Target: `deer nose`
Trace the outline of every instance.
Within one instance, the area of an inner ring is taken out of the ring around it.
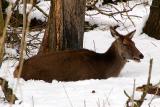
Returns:
[[[145,58],[144,57],[143,54],[140,54],[139,57],[141,59]]]

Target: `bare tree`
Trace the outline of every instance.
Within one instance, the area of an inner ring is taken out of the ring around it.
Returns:
[[[160,0],[153,0],[152,3],[151,7],[150,8],[150,14],[145,26],[143,30],[144,32],[145,33],[152,37],[155,37],[156,39],[160,39]]]
[[[50,13],[48,21],[48,28],[46,29],[45,36],[43,40],[42,45],[40,49],[39,53],[43,52],[55,50],[54,51],[69,49],[79,49],[83,47],[83,38],[84,28],[85,10],[85,1],[87,0],[51,0],[51,6]]]

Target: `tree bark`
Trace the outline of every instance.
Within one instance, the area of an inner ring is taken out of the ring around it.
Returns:
[[[0,67],[3,60],[4,50],[4,41],[5,37],[3,36],[4,22],[2,8],[2,1],[0,1]]]
[[[2,9],[2,1],[0,1],[0,36],[2,36],[3,32],[4,22]]]
[[[64,21],[63,25],[64,27],[63,36],[64,40],[63,38],[63,44],[66,44],[64,45],[63,45],[63,49],[76,49],[83,48],[83,41],[84,27],[85,11],[85,1],[87,0],[63,0],[64,2],[64,10],[63,8],[64,14]]]
[[[50,15],[48,22],[48,27],[45,33],[45,37],[43,38],[42,45],[39,51],[39,53],[41,53],[51,51],[56,51],[70,49],[79,49],[83,47],[83,40],[84,28],[85,10],[85,1],[87,0],[51,0],[51,4]]]
[[[144,33],[148,34],[148,35],[157,39],[160,39],[160,0],[153,0],[152,4],[150,8],[150,12],[149,17],[143,30]]]

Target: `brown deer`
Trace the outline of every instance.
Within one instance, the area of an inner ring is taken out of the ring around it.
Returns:
[[[135,43],[131,40],[135,32],[134,30],[126,35],[122,35],[117,32],[112,26],[110,29],[112,36],[116,38],[116,39],[112,44],[108,51],[102,54],[103,53],[98,53],[85,49],[75,50],[71,50],[56,52],[51,52],[44,54],[34,56],[24,62],[24,66],[23,67],[21,77],[25,80],[33,79],[38,80],[43,80],[47,82],[52,82],[53,78],[59,81],[74,81],[88,79],[105,79],[110,77],[114,77],[118,76],[121,70],[128,60],[134,60],[140,62],[140,59],[143,59],[143,54],[135,47]],[[17,67],[14,73],[14,77],[17,77],[19,67]]]

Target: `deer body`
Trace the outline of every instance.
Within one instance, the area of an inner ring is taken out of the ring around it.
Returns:
[[[129,59],[137,60],[142,59],[143,56],[134,45],[133,47],[136,48],[132,50],[136,51],[136,57],[132,56],[132,59],[125,51],[123,54],[123,50],[119,50],[124,47],[118,46],[120,45],[119,40],[120,38],[114,41],[109,49],[109,50],[104,53],[98,53],[85,49],[76,50],[72,50],[56,52],[51,52],[44,54],[34,56],[31,58],[25,61],[24,64],[22,71],[21,77],[25,79],[26,80],[32,79],[39,80],[43,80],[47,82],[50,82],[55,79],[59,81],[74,81],[88,79],[104,79],[106,78],[118,76],[121,70],[126,63],[128,58]],[[17,67],[14,73],[14,76],[17,77],[19,69],[19,67]],[[112,36],[113,34],[114,33],[119,33],[112,29]],[[134,54],[133,52],[130,53]]]

